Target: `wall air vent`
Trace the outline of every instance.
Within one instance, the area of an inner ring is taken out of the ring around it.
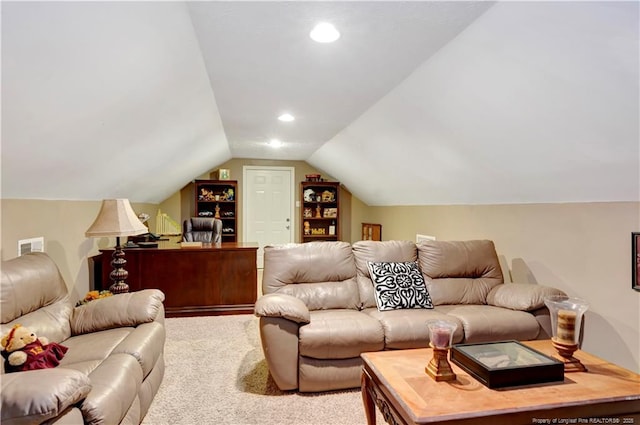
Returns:
[[[436,237],[434,236],[420,234],[416,234],[416,243],[420,243],[421,241],[428,240],[436,240]]]
[[[31,252],[44,252],[44,237],[37,237],[35,238],[23,239],[18,241],[18,256]]]

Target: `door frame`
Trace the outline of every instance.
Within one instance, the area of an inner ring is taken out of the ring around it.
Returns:
[[[252,170],[285,171],[290,171],[290,215],[291,219],[290,234],[289,242],[294,242],[297,223],[297,218],[295,214],[295,202],[297,195],[297,188],[295,185],[295,167],[283,166],[270,166],[248,165],[244,165],[243,168],[242,196],[243,204],[243,210],[248,207],[247,198],[248,189],[247,188],[248,184],[247,171]],[[243,242],[251,242],[247,240],[248,215],[243,212],[242,216]]]

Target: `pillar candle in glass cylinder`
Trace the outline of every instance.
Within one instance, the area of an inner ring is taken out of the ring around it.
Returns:
[[[576,344],[578,343],[581,326],[582,318],[585,312],[588,308],[588,303],[581,299],[569,297],[565,295],[555,295],[544,298],[544,301],[549,310],[553,335],[553,339],[564,344]]]
[[[446,348],[450,347],[453,334],[457,326],[456,324],[448,321],[442,320],[428,322],[429,331],[431,344],[436,348]]]
[[[577,315],[576,312],[568,310],[564,310],[560,309],[557,314],[557,332],[556,330],[557,339],[561,342],[569,344],[575,344],[575,333],[576,319]]]
[[[568,297],[567,295],[559,294],[545,297],[544,302],[550,312],[551,326],[553,335],[551,339],[553,346],[564,363],[564,372],[586,372],[587,368],[577,358],[573,357],[573,353],[578,349],[580,338],[582,318],[589,305],[583,299]]]
[[[440,348],[445,348],[449,346],[449,341],[451,333],[449,329],[443,328],[437,328],[432,331],[432,337],[431,341],[435,347]]]

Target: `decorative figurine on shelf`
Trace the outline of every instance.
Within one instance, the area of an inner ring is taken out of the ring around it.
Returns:
[[[304,227],[304,233],[305,235],[309,235],[311,234],[310,223],[308,221],[304,221],[303,225]]]
[[[220,209],[219,204],[216,204],[215,209],[215,213],[214,218],[220,218]]]
[[[233,188],[229,188],[225,191],[224,192],[224,196],[226,201],[233,201],[234,199],[234,190]]]
[[[322,193],[322,201],[325,202],[334,202],[335,200],[335,195],[332,191],[326,190]]]
[[[303,197],[305,202],[313,202],[315,199],[315,193],[313,189],[309,188],[308,188],[304,190]]]
[[[311,208],[307,207],[305,207],[303,213],[303,217],[306,218],[311,218],[313,217],[313,213]]]
[[[318,204],[316,208],[316,211],[315,218],[322,218],[321,209],[320,204]]]
[[[215,195],[214,195],[212,190],[209,190],[205,188],[201,188],[199,198],[199,200],[204,201],[212,201],[215,199]]]

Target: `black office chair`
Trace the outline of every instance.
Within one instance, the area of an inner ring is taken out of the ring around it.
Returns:
[[[183,226],[183,241],[189,242],[220,243],[222,234],[222,221],[219,219],[208,217],[192,217],[184,221]]]

